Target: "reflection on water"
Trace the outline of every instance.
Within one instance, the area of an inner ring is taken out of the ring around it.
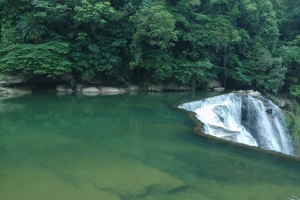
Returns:
[[[8,112],[0,112],[0,199],[7,200],[92,200],[96,199],[111,200],[194,200],[228,200],[273,199],[284,200],[288,197],[295,198],[299,195],[300,182],[299,161],[282,156],[276,155],[221,141],[214,140],[194,135],[192,131],[194,124],[188,117],[187,113],[173,109],[171,105],[180,101],[204,97],[211,94],[199,93],[170,93],[156,94],[145,94],[87,97],[77,97],[70,95],[58,97],[54,95],[38,95],[2,101],[7,106],[20,105]]]

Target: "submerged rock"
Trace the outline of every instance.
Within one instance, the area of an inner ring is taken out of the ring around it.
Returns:
[[[124,153],[116,153],[100,146],[96,148],[75,143],[75,145],[71,147],[75,149],[84,149],[83,152],[74,151],[74,157],[68,158],[68,162],[72,162],[76,163],[76,168],[72,165],[66,165],[62,162],[64,167],[54,164],[49,163],[51,170],[57,174],[62,174],[66,177],[72,177],[72,183],[82,191],[98,192],[100,193],[95,196],[103,198],[96,198],[98,199],[109,200],[145,198],[146,199],[151,198],[153,193],[159,195],[163,195],[181,188],[187,185],[183,181],[143,162],[128,156]],[[66,159],[65,154],[57,155],[55,159],[58,161],[63,161]],[[92,157],[89,155],[95,155],[95,151],[98,152],[96,157]],[[42,158],[41,163],[47,158]],[[64,183],[66,185],[72,185],[69,183]],[[55,177],[60,180],[59,176]],[[71,144],[74,142],[70,140]]]

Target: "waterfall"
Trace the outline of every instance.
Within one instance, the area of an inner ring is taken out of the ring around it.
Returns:
[[[272,150],[290,155],[294,155],[293,145],[292,144],[286,129],[284,116],[281,110],[269,100],[263,98],[257,99],[250,96],[239,96],[231,93],[198,101],[190,102],[181,104],[179,107],[188,111],[194,112],[197,119],[203,123],[203,132],[210,135],[227,140],[252,146],[256,146],[268,150]]]

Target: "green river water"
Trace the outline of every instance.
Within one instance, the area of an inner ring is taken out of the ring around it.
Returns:
[[[0,200],[284,200],[300,198],[300,160],[293,158],[205,137],[196,135],[193,131],[195,124],[184,111],[173,109],[172,105],[181,101],[203,98],[214,94],[211,93],[143,93],[108,96],[87,97],[72,95],[38,94],[0,101]]]

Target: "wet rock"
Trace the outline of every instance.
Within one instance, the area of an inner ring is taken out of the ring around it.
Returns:
[[[257,98],[261,97],[261,93],[256,91],[254,92],[247,93],[251,96]]]
[[[108,87],[100,87],[100,93],[105,94],[121,94],[126,92],[125,89],[120,88]]]
[[[12,88],[4,87],[0,87],[0,95],[11,96],[17,96],[21,95],[32,94],[32,88],[30,87],[16,87]]]
[[[278,107],[283,108],[285,107],[286,103],[286,101],[282,99],[279,99],[277,103]]]
[[[242,90],[238,90],[238,91],[233,92],[235,93],[242,94],[246,94],[246,91]]]
[[[253,97],[256,97],[257,98],[261,96],[262,95],[258,92],[253,90],[237,90],[239,91],[234,91],[232,92],[238,95],[247,95],[247,94]]]
[[[23,74],[12,75],[10,74],[0,74],[0,85],[8,85],[23,84],[27,83],[27,81],[32,77],[28,76],[27,76]]]
[[[81,88],[81,92],[84,94],[92,93],[101,94],[122,94],[126,92],[126,90],[122,88],[108,87],[91,86],[90,87],[86,86]]]
[[[82,88],[81,92],[84,93],[100,93],[100,89],[99,89],[96,87],[86,87]]]
[[[64,84],[60,84],[56,86],[56,91],[59,92],[66,92],[70,93],[74,91],[73,90],[69,85]]]
[[[270,115],[272,115],[273,111],[274,110],[270,107],[266,107],[266,113]]]
[[[290,100],[287,99],[283,96],[278,95],[274,96],[275,95],[268,94],[267,97],[271,99],[273,103],[277,105],[278,107],[283,108],[286,106],[286,102]]]
[[[269,106],[269,100],[267,99],[263,99],[262,101],[265,106]]]
[[[286,103],[284,107],[282,108],[288,111],[293,111],[293,102],[289,100],[286,100]]]
[[[218,92],[222,92],[226,89],[222,87],[218,87],[220,88],[213,88],[213,91]]]

